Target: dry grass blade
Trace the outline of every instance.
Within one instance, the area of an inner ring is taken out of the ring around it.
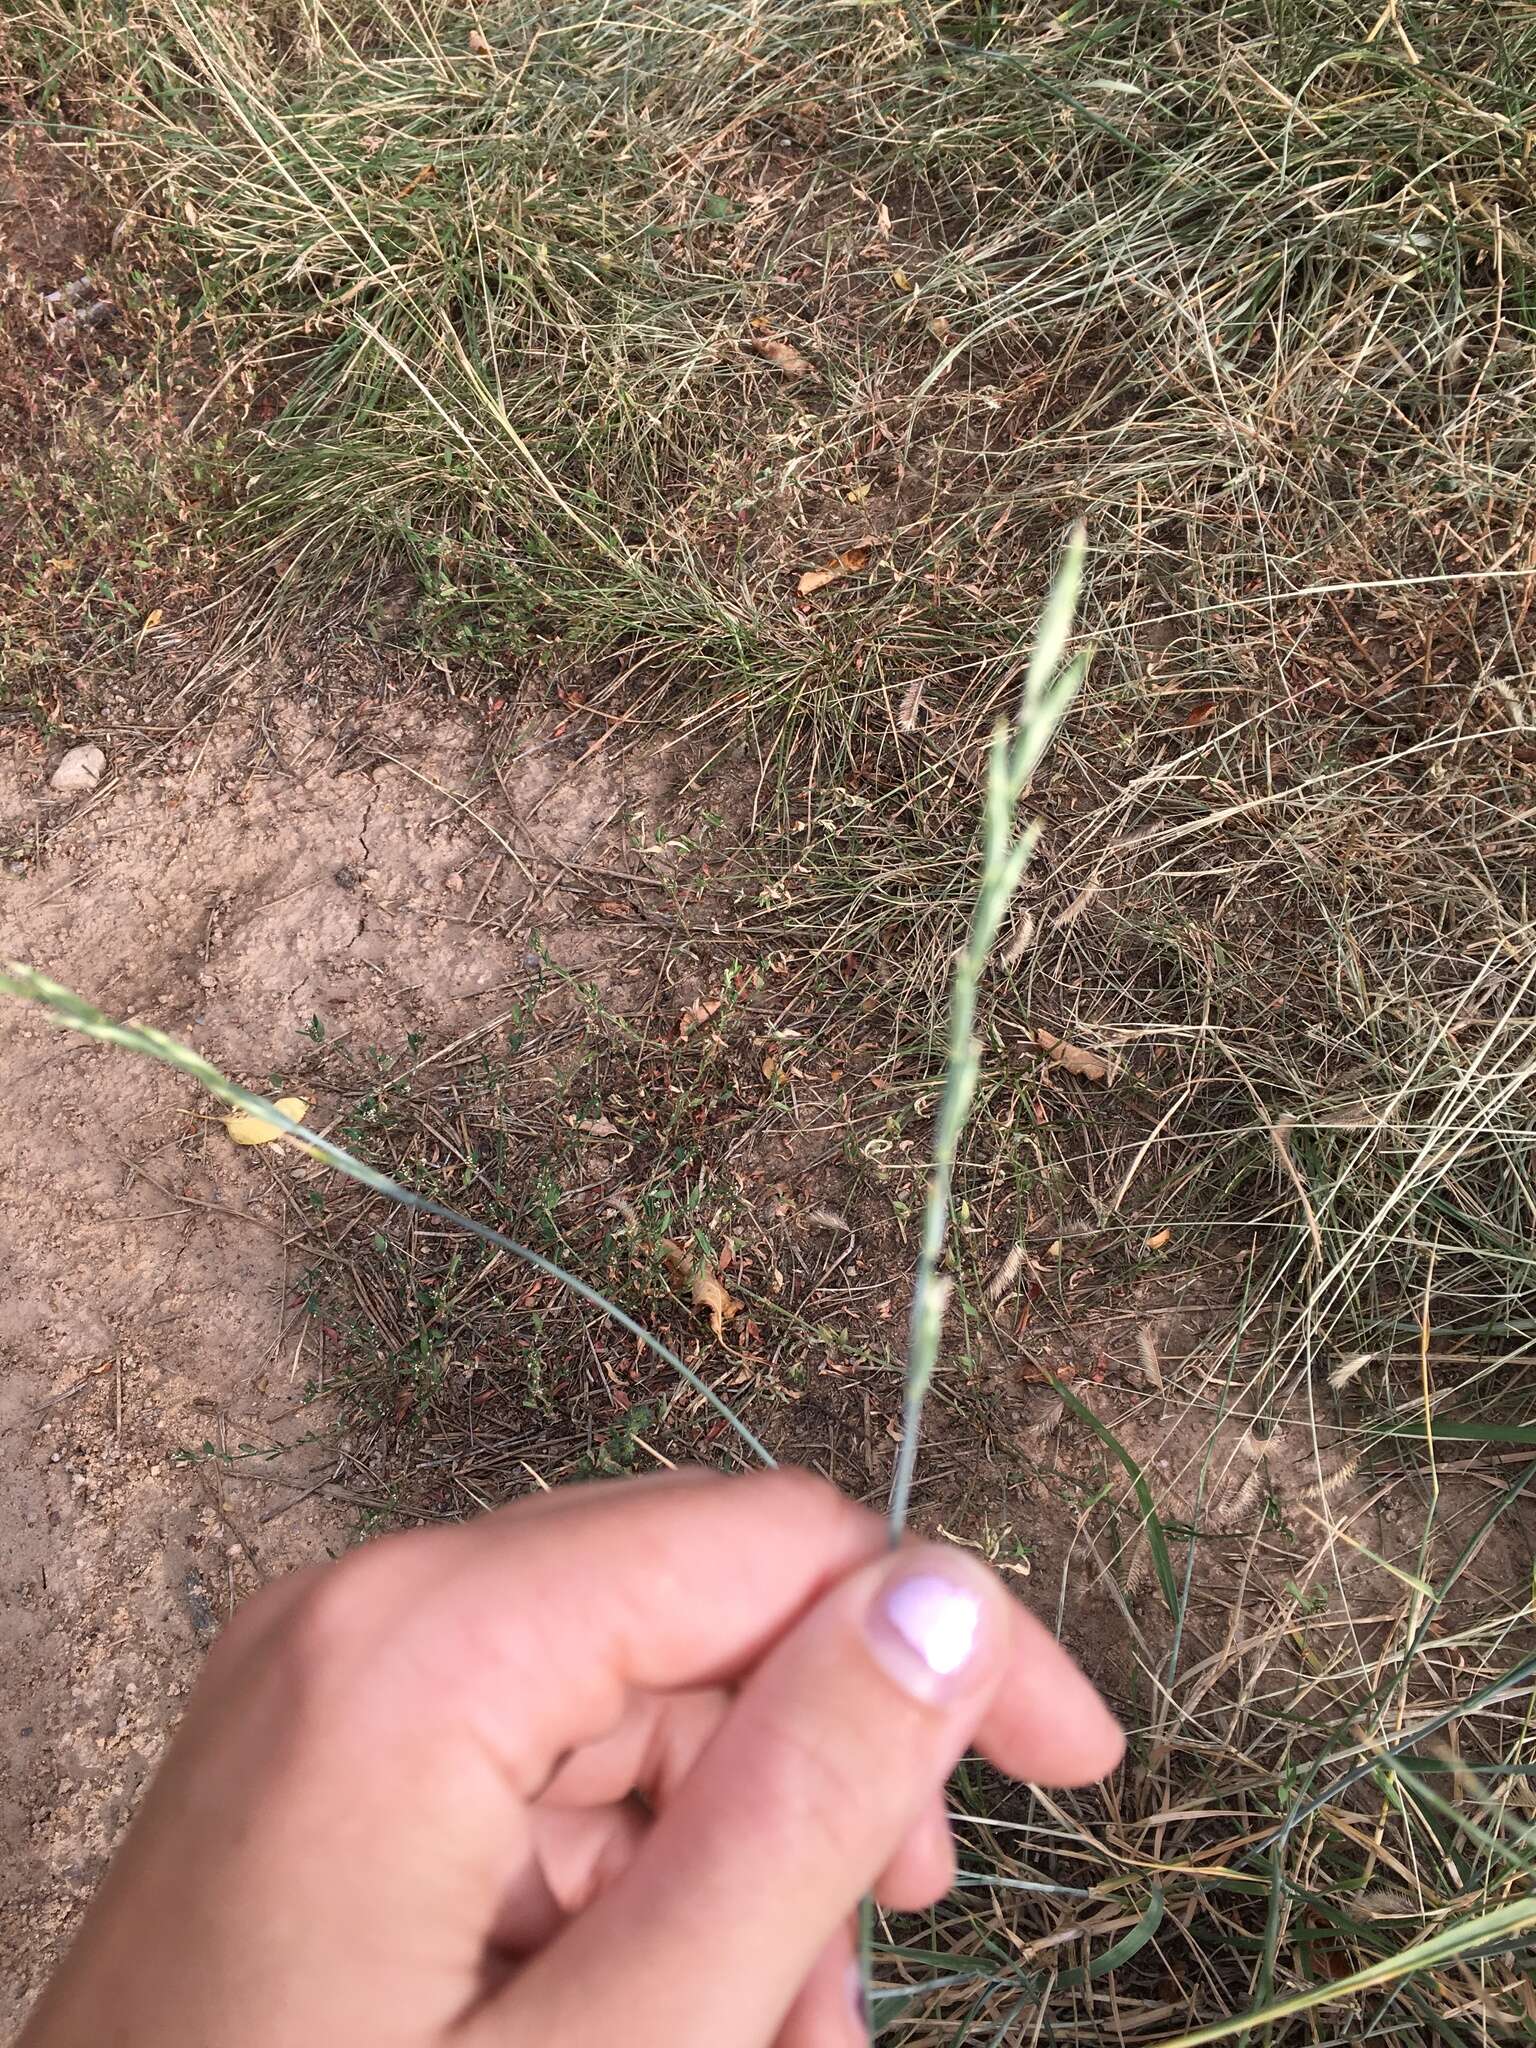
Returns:
[[[750,1451],[766,1465],[774,1462],[768,1451],[714,1390],[686,1363],[597,1290],[543,1256],[470,1217],[410,1190],[304,1125],[277,1105],[238,1086],[188,1047],[151,1027],[118,1023],[76,994],[28,967],[15,963],[0,971],[0,995],[38,1003],[66,1027],[181,1070],[234,1109],[301,1142],[313,1157],[405,1208],[426,1213],[516,1257],[608,1315],[665,1362],[727,1421]]]

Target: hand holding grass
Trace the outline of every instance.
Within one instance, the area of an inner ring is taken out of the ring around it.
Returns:
[[[1064,1651],[973,1558],[933,1546],[886,1553],[878,1520],[803,1473],[726,1480],[703,1474],[563,1491],[469,1524],[380,1541],[341,1563],[278,1583],[247,1604],[214,1652],[185,1724],[65,1964],[24,2033],[19,2048],[111,2041],[119,2048],[487,2048],[519,2041],[608,2048],[855,2048],[864,2038],[850,1916],[870,1887],[892,1908],[920,1908],[944,1892],[953,1872],[941,1787],[960,1753],[974,1742],[1003,1771],[1056,1784],[1085,1783],[1119,1761],[1120,1730]]]

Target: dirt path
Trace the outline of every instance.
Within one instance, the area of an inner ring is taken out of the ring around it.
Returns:
[[[59,1033],[41,1017],[0,1004],[0,1270],[0,1451],[8,1476],[0,1503],[0,2028],[14,2023],[94,1884],[218,1625],[256,1582],[341,1549],[356,1517],[275,1479],[245,1484],[187,1453],[277,1438],[297,1443],[282,1470],[308,1471],[296,1409],[311,1371],[295,1287],[300,1269],[274,1175],[261,1151],[238,1151],[181,1077]],[[343,735],[296,708],[255,704],[84,800],[49,793],[56,755],[21,735],[0,758],[0,955],[32,962],[123,1015],[170,1028],[257,1088],[290,1071],[312,1016],[323,1015],[329,1036],[398,1047],[406,1033],[463,1034],[494,1018],[520,968],[519,875],[457,801],[469,733],[450,719]],[[540,828],[553,853],[575,852],[615,799],[596,765]],[[470,934],[464,913],[493,870],[505,917]],[[532,753],[523,772],[527,787],[545,790],[569,758]]]

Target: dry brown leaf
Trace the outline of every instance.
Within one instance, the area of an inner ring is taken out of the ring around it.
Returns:
[[[661,1238],[660,1248],[668,1268],[675,1278],[687,1285],[693,1306],[707,1311],[714,1335],[724,1341],[724,1323],[738,1314],[740,1305],[731,1297],[707,1262],[695,1259],[671,1238]]]
[[[678,1021],[678,1035],[681,1040],[686,1040],[694,1030],[708,1023],[722,1007],[722,998],[708,1000],[700,999],[683,1011]]]
[[[845,494],[847,502],[851,504],[859,504],[865,502],[871,494],[872,483],[868,481],[863,481],[852,486]]]
[[[915,289],[912,281],[904,269],[899,267],[892,270],[891,277],[892,282],[900,291],[910,293]]]
[[[583,1134],[593,1138],[607,1138],[619,1136],[618,1127],[605,1117],[580,1120],[576,1128]]]
[[[482,56],[489,56],[493,54],[491,45],[479,28],[471,28],[467,38],[467,46],[471,54]]]
[[[761,1061],[761,1071],[764,1079],[772,1083],[781,1073],[783,1062],[778,1049],[771,1047]]]
[[[1051,1061],[1078,1078],[1097,1083],[1107,1082],[1110,1074],[1109,1063],[1098,1054],[1057,1037],[1044,1028],[1038,1028],[1035,1034],[1036,1045],[1047,1054]]]
[[[1165,1226],[1146,1238],[1144,1248],[1148,1251],[1156,1251],[1165,1247],[1171,1240],[1173,1234],[1171,1227]]]
[[[798,379],[816,375],[814,366],[796,346],[783,340],[767,338],[754,338],[743,345],[751,352],[756,354],[787,377]]]
[[[851,573],[856,573],[867,567],[871,553],[871,543],[862,543],[838,554],[822,567],[804,572],[798,580],[797,591],[802,596],[811,594]]]
[[[952,326],[946,316],[940,314],[933,317],[929,322],[929,331],[933,338],[941,343],[949,341]]]
[[[1020,1359],[1020,1373],[1023,1380],[1030,1384],[1049,1384],[1053,1379],[1059,1382],[1069,1382],[1078,1377],[1080,1369],[1075,1362],[1061,1361],[1052,1365],[1044,1361],[1038,1361],[1030,1357]]]

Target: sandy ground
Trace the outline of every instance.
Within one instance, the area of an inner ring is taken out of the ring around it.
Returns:
[[[281,1487],[242,1484],[187,1451],[303,1434],[293,1415],[306,1375],[294,1253],[265,1155],[231,1147],[205,1099],[183,1077],[61,1033],[39,1014],[0,1004],[0,1268],[0,1454],[7,1473],[0,1513],[0,2034],[16,2021],[95,1882],[221,1621],[257,1582],[343,1548],[355,1517]],[[0,761],[0,955],[39,965],[116,1013],[171,1029],[253,1087],[281,1079],[317,1012],[332,1035],[398,1046],[407,1030],[456,1035],[492,1018],[520,971],[519,874],[455,797],[467,780],[469,732],[451,719],[343,735],[297,709],[239,700],[238,690],[218,723],[84,799],[52,796],[47,779],[61,752],[15,736]],[[597,762],[540,819],[541,844],[557,857],[581,852],[623,796]],[[514,774],[533,807],[571,767],[571,755],[532,751]],[[464,910],[493,870],[506,915],[469,936]]]

